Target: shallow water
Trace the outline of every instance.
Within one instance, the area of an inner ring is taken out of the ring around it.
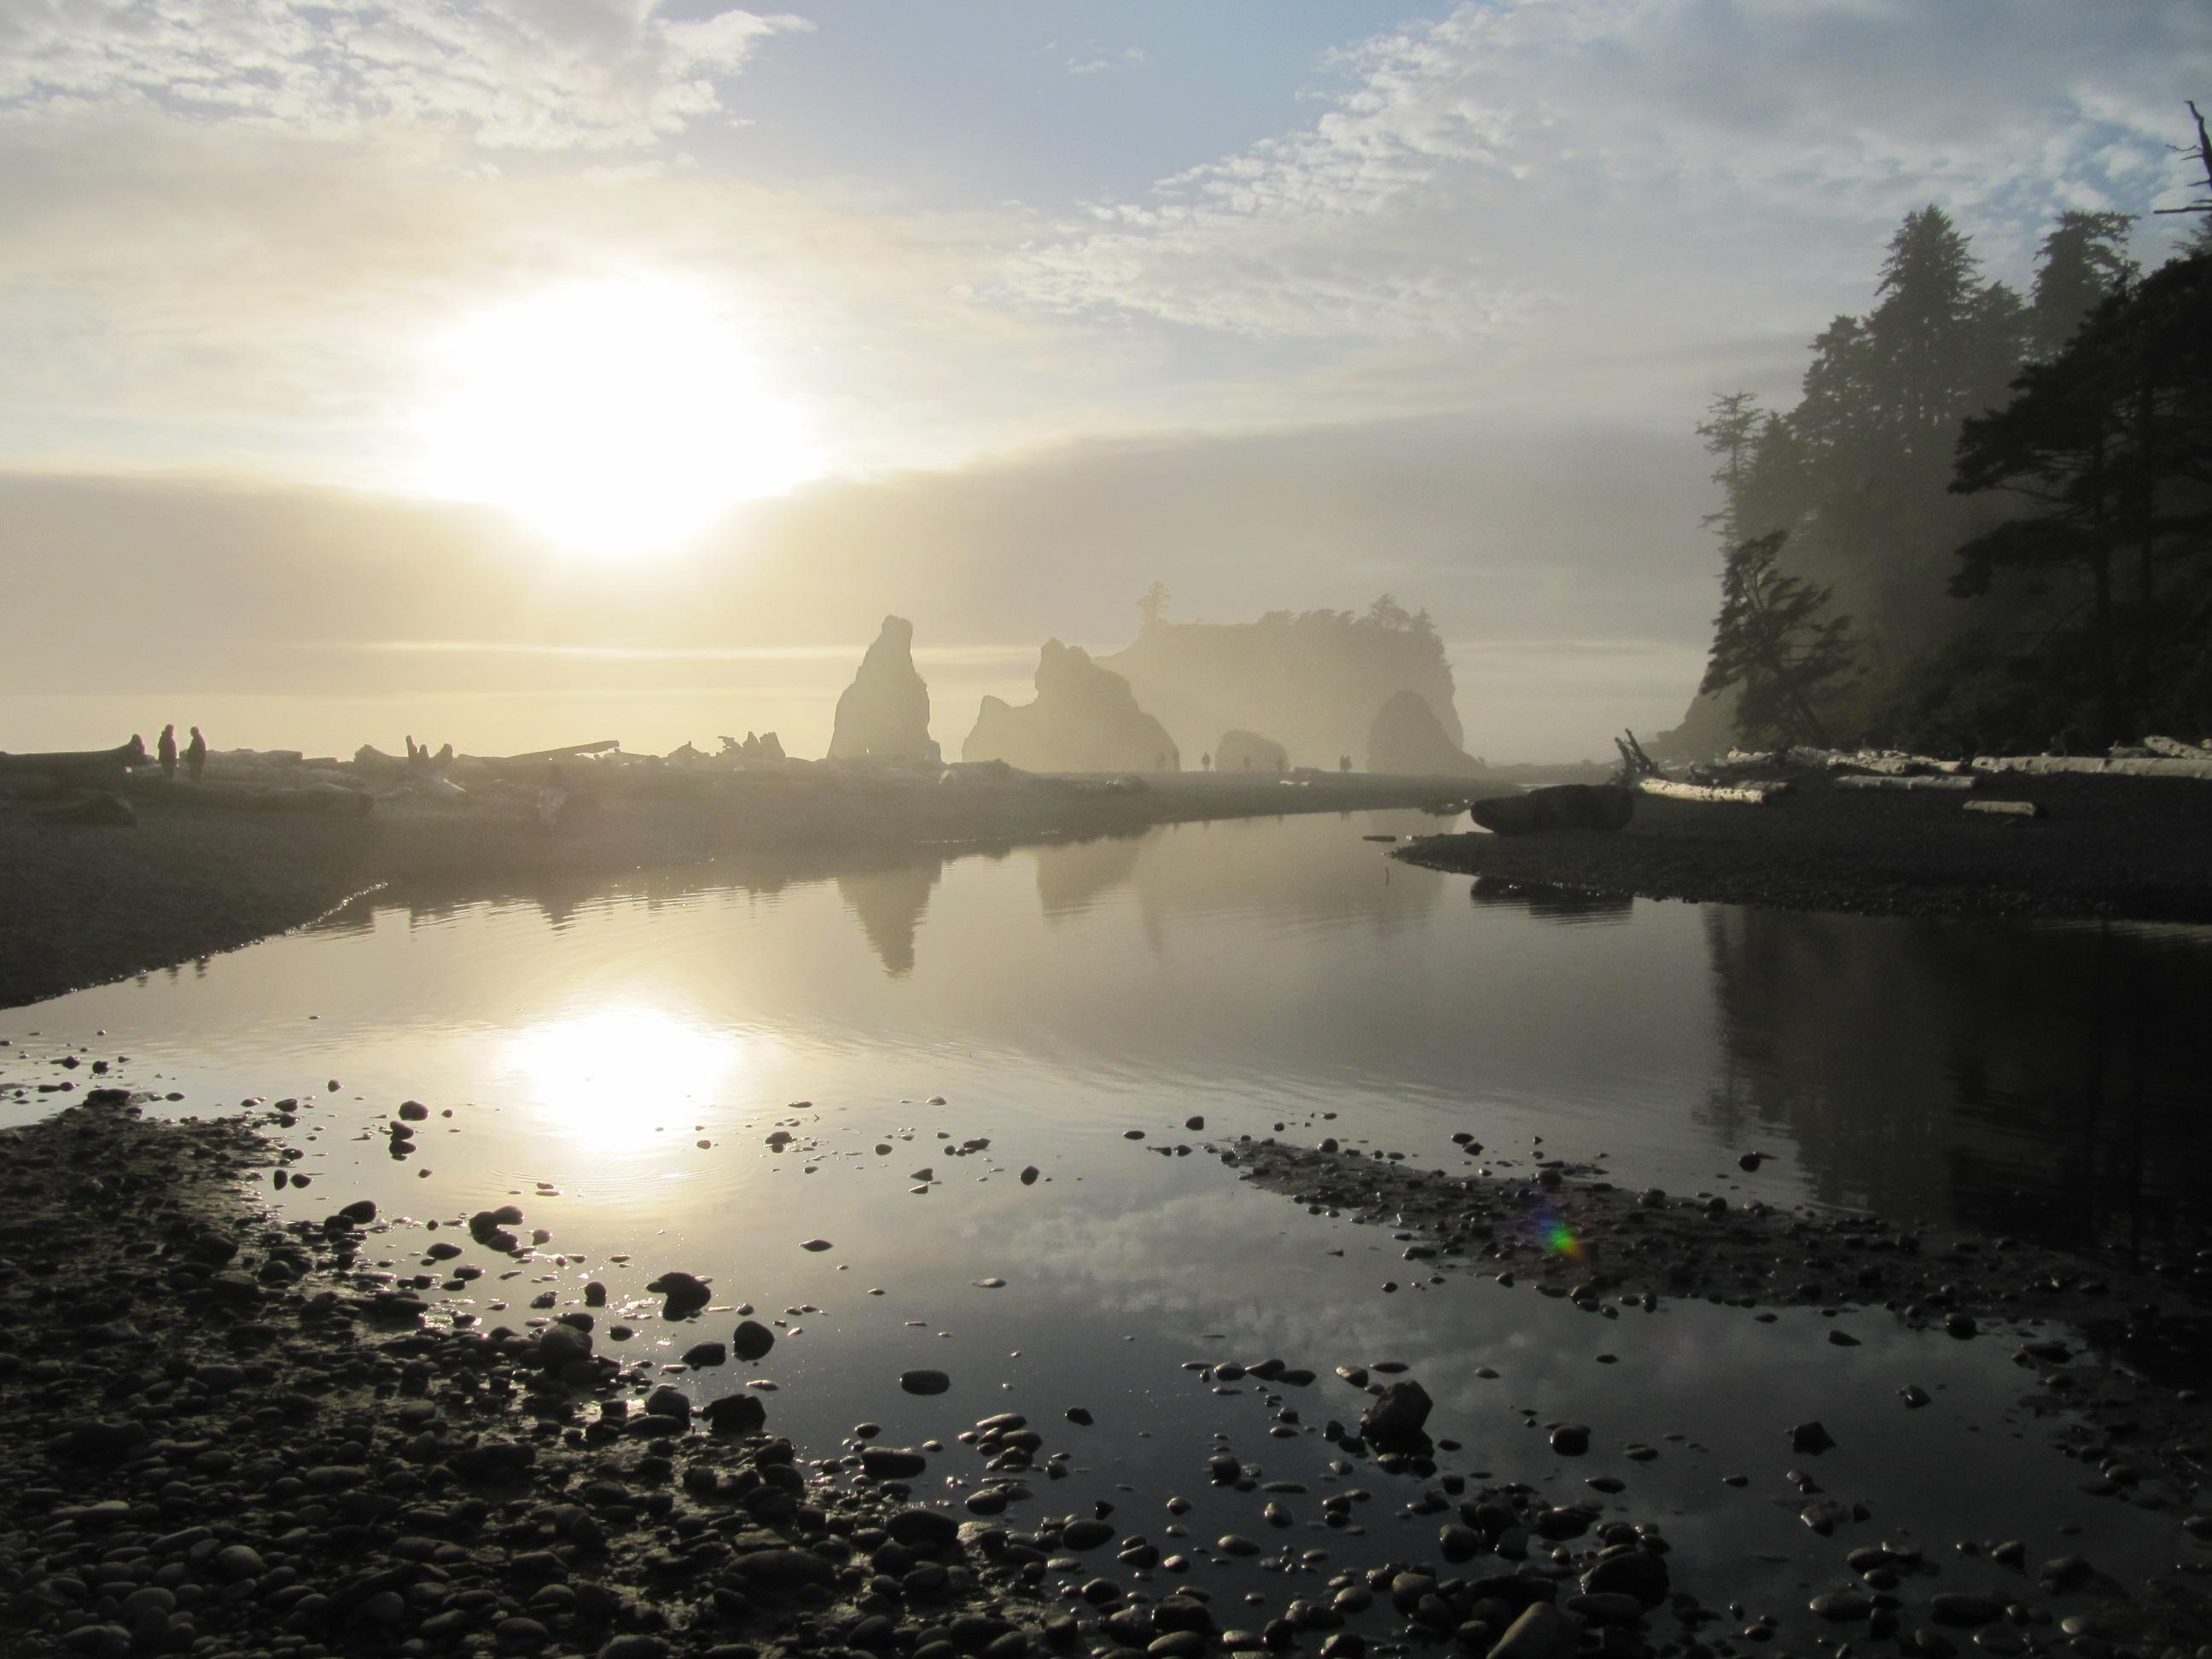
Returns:
[[[604,1279],[620,1309],[665,1267],[711,1277],[721,1306],[754,1301],[786,1334],[766,1362],[689,1377],[702,1398],[765,1376],[771,1425],[823,1453],[863,1419],[908,1445],[1003,1409],[1027,1412],[1076,1473],[1034,1481],[1033,1514],[1121,1503],[1116,1521],[1168,1547],[1164,1493],[1188,1495],[1193,1541],[1228,1531],[1352,1562],[1425,1547],[1440,1517],[1401,1513],[1419,1488],[1364,1466],[1339,1478],[1318,1436],[1273,1438],[1261,1392],[1216,1394],[1182,1362],[1278,1354],[1322,1379],[1283,1395],[1308,1430],[1364,1404],[1332,1365],[1402,1358],[1438,1400],[1432,1431],[1465,1443],[1446,1466],[1586,1499],[1585,1477],[1624,1479],[1613,1510],[1667,1527],[1684,1574],[1755,1588],[1778,1613],[1843,1580],[1842,1553],[1862,1542],[2024,1537],[2032,1561],[2075,1549],[2142,1573],[2186,1553],[2172,1517],[2080,1492],[2084,1468],[2042,1447],[2064,1424],[2032,1416],[2006,1342],[1929,1339],[1875,1311],[1843,1316],[1863,1346],[1833,1348],[1810,1310],[1767,1323],[1693,1301],[1605,1319],[1468,1275],[1422,1283],[1389,1237],[1243,1186],[1201,1147],[1242,1133],[1336,1136],[1464,1164],[1449,1135],[1472,1132],[1490,1168],[1524,1170],[1531,1155],[1599,1159],[1618,1182],[1854,1208],[2170,1253],[2192,1249],[2203,1226],[2209,1151],[2187,1050],[2212,977],[2212,930],[1994,926],[1775,915],[1680,904],[1474,902],[1465,881],[1391,863],[1364,836],[1432,830],[1418,814],[1179,825],[1127,840],[892,862],[825,879],[732,865],[497,896],[378,895],[308,930],[200,964],[0,1016],[0,1109],[20,1121],[68,1098],[32,1091],[73,1045],[131,1086],[181,1092],[175,1113],[296,1095],[307,1189],[274,1196],[307,1217],[361,1195],[416,1222],[514,1201],[552,1238],[526,1265],[470,1246],[485,1275],[447,1298],[484,1323],[522,1323],[532,1293]],[[1800,1526],[1787,1428],[1817,1415],[1840,1443],[1813,1471],[1828,1494],[1872,1513],[1823,1540]],[[1218,1439],[1311,1492],[1285,1497],[1299,1524],[1270,1532],[1257,1494],[1208,1489],[1204,1461]],[[678,1328],[643,1319],[623,1355],[665,1361],[732,1322],[720,1312]],[[1364,1540],[1319,1529],[1320,1496],[1358,1485]],[[429,1107],[411,1158],[390,1157],[380,1127],[406,1097]],[[1593,1426],[1589,1458],[1557,1458],[1537,1425],[1566,1418]],[[942,1399],[900,1395],[896,1374],[927,1364],[955,1377]],[[921,1485],[977,1480],[981,1461],[955,1446]],[[1257,1568],[1206,1563],[1199,1577],[1225,1593],[1254,1587]],[[380,1235],[390,1271],[413,1273],[420,1234]],[[2006,1576],[1969,1562],[1928,1586],[1973,1589]],[[1893,1393],[1917,1381],[1938,1403],[1907,1413]]]

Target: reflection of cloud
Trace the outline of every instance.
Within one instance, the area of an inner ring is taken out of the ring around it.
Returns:
[[[518,1104],[544,1128],[603,1153],[635,1152],[657,1139],[654,1114],[659,1108],[702,1100],[745,1065],[747,1040],[649,1005],[618,1003],[544,1020],[514,1033],[504,1044],[504,1069],[522,1091]]]

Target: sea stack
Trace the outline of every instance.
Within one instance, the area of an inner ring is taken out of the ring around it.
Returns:
[[[976,725],[963,747],[963,759],[970,762],[1000,760],[1019,769],[1048,772],[1144,772],[1181,769],[1179,751],[1163,725],[1139,708],[1127,680],[1095,663],[1085,649],[1051,640],[1043,646],[1035,680],[1038,696],[1018,708],[994,696],[983,697]]]
[[[912,662],[913,624],[894,616],[885,617],[878,635],[866,653],[854,679],[839,698],[829,757],[832,760],[870,759],[904,763],[939,763],[940,748],[928,735],[930,708],[927,687]]]
[[[1260,734],[1237,728],[1224,734],[1213,749],[1214,770],[1224,773],[1243,772],[1279,775],[1291,769],[1284,745]]]
[[[1394,695],[1377,713],[1369,732],[1367,769],[1371,773],[1410,775],[1472,775],[1481,772],[1482,766],[1454,742],[1426,700],[1419,694],[1407,690]]]

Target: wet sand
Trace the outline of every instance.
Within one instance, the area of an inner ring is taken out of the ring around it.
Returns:
[[[1302,812],[1431,806],[1469,797],[1468,781],[1330,775],[1297,785],[1258,777],[1158,774],[1141,790],[1121,793],[1082,781],[1031,779],[940,786],[933,781],[860,773],[817,777],[751,775],[709,796],[690,787],[607,798],[587,820],[551,830],[538,823],[528,793],[460,804],[397,796],[362,817],[222,811],[135,793],[136,827],[67,825],[42,820],[40,804],[0,798],[0,1006],[13,1006],[240,946],[312,921],[365,888],[401,880],[510,880],[546,872],[604,873],[711,861],[764,852],[819,862],[823,872],[857,854],[918,846],[988,846],[1135,833],[1154,823]]]
[[[1429,867],[1474,876],[1498,897],[1551,888],[1583,896],[1627,896],[1871,915],[2090,917],[2196,923],[2212,920],[2212,783],[2166,779],[2008,775],[1984,780],[1972,795],[1849,791],[1814,777],[1765,806],[1701,804],[1639,796],[1632,823],[1618,835],[1578,830],[1511,837],[1474,833],[1417,841],[1397,855]],[[2042,814],[2033,821],[1964,811],[1964,799],[2033,801]]]

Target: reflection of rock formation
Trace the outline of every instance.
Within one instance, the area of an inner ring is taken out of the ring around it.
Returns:
[[[1250,732],[1238,729],[1224,733],[1214,750],[1215,770],[1224,772],[1283,773],[1290,769],[1284,745]]]
[[[1750,1146],[1762,1129],[1790,1134],[1818,1200],[1899,1215],[1944,1216],[1993,1233],[2019,1233],[2062,1243],[2188,1236],[2208,1218],[2198,1174],[2211,1147],[2193,1103],[2202,1088],[2188,1037],[2212,989],[2212,957],[2187,942],[2101,928],[2042,929],[2029,936],[2015,927],[1804,915],[1714,906],[1705,922],[1720,1012],[1723,1069],[1705,1109],[1725,1146]]]
[[[1039,898],[1045,917],[1049,921],[1087,911],[1102,895],[1127,883],[1134,871],[1146,841],[1143,836],[1121,836],[1034,848]]]
[[[1001,760],[1023,770],[1042,772],[1121,772],[1179,769],[1179,752],[1162,725],[1141,709],[1125,679],[1097,665],[1084,649],[1053,640],[1044,645],[1036,678],[1037,697],[1017,708],[994,696],[984,696],[976,725],[963,748],[963,761]]]
[[[943,866],[933,860],[907,866],[837,876],[839,896],[857,917],[868,940],[890,975],[900,977],[912,971],[915,960],[915,937]]]
[[[914,666],[911,653],[913,625],[901,617],[886,617],[878,639],[869,647],[854,679],[838,701],[829,757],[842,760],[870,758],[896,762],[938,763],[940,750],[928,735],[930,709],[927,686]]]
[[[1415,691],[1401,691],[1391,697],[1376,715],[1367,735],[1367,769],[1370,773],[1419,775],[1471,775],[1480,772],[1480,765],[1460,748],[1428,702]]]
[[[1127,679],[1137,698],[1193,756],[1213,735],[1231,727],[1265,732],[1305,763],[1333,767],[1340,755],[1359,753],[1375,711],[1398,690],[1415,690],[1429,703],[1455,746],[1463,738],[1454,708],[1455,685],[1440,641],[1425,617],[1408,616],[1393,605],[1379,605],[1364,616],[1333,611],[1273,613],[1253,623],[1162,623],[1146,628],[1129,647],[1101,662]]]

